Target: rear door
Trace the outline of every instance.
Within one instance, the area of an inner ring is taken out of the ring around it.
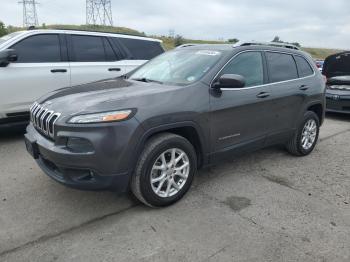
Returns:
[[[278,139],[283,140],[289,137],[293,130],[296,126],[299,118],[300,113],[306,100],[308,90],[312,84],[312,78],[308,77],[314,74],[313,70],[305,59],[301,57],[286,53],[269,51],[265,53],[267,62],[272,102],[269,108],[270,114],[267,123],[269,130],[270,139],[267,140],[267,143],[273,142],[277,142]],[[300,72],[298,72],[297,61],[300,66]]]
[[[103,36],[83,35],[72,34],[67,36],[69,49],[69,54],[71,73],[71,84],[72,86],[96,81],[120,76],[126,73],[125,66],[118,53],[117,50],[114,50],[108,38]]]
[[[70,68],[67,60],[64,39],[58,34],[39,34],[26,37],[10,47],[9,48],[15,49],[18,59],[16,62],[11,63],[6,67],[0,68],[0,111],[5,113],[28,112],[31,104],[37,99],[48,92],[61,88],[66,87],[70,85]]]

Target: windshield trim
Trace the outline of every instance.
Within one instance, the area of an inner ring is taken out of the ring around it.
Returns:
[[[6,43],[6,42],[11,40],[16,37],[22,34],[24,32],[22,31],[16,31],[18,32],[13,32],[9,34],[3,35],[5,36],[0,37],[0,45]]]

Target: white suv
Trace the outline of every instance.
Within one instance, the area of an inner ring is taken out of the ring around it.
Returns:
[[[29,107],[35,100],[46,93],[60,88],[78,85],[99,80],[121,76],[141,65],[152,58],[164,52],[160,40],[143,37],[98,32],[63,30],[30,30],[13,33],[0,38],[0,126],[26,122],[29,118]]]

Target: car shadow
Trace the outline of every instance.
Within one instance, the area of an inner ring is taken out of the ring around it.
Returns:
[[[350,119],[350,114],[334,113],[329,113],[331,112],[327,113],[326,114],[326,118],[329,119],[344,121],[348,121],[349,123]]]
[[[15,140],[22,139],[25,133],[25,130],[26,126],[22,125],[24,126],[9,127],[3,128],[5,127],[0,127],[0,142],[12,140]]]

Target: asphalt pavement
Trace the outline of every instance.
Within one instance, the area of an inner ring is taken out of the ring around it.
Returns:
[[[9,131],[0,133],[0,261],[163,261],[320,261],[325,262],[350,261],[350,116],[328,115],[325,123],[321,130],[320,140],[314,152],[306,157],[293,157],[280,147],[270,148],[227,161],[199,172],[191,189],[182,201],[170,207],[161,209],[151,209],[137,202],[130,194],[118,195],[112,192],[87,192],[70,189],[56,183],[44,174],[25,150],[22,132]]]

